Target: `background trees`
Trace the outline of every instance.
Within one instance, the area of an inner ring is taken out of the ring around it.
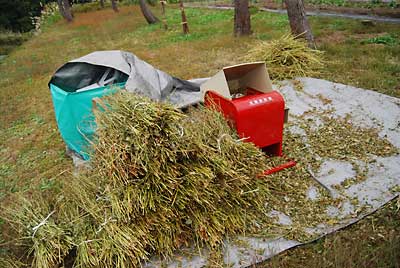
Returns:
[[[315,44],[313,35],[309,23],[307,19],[303,0],[285,0],[285,4],[286,4],[289,21],[292,33],[296,36],[302,35],[307,41],[309,46],[315,48]]]
[[[118,6],[116,0],[111,0],[112,9],[116,12],[119,12]]]
[[[71,13],[71,8],[70,4],[68,0],[57,0],[58,5],[59,9],[59,10],[61,14],[68,22],[72,22],[73,18],[72,11]]]
[[[73,21],[73,15],[71,11],[71,7],[72,3],[80,3],[93,2],[94,0],[11,0],[0,0],[0,28],[17,32],[26,32],[35,28],[31,18],[39,16],[42,8],[47,2],[57,2],[59,7],[60,13],[68,22]],[[315,47],[315,44],[311,29],[307,19],[304,7],[304,0],[283,0],[287,8],[290,25],[292,33],[296,36],[300,35],[307,40],[310,47]],[[251,22],[249,8],[249,0],[233,0],[234,4],[234,23],[233,32],[235,36],[243,36],[251,34]],[[156,0],[135,0],[136,3],[139,3],[141,11],[147,22],[150,24],[158,23],[160,21],[152,12],[147,3],[156,4]],[[189,33],[188,23],[184,12],[182,0],[171,0],[172,2],[179,3],[181,9],[183,33],[185,34]],[[165,1],[161,0],[161,4],[163,9],[162,13],[164,18],[163,22],[165,30],[168,28],[165,18]],[[113,10],[118,12],[117,0],[110,0]],[[96,0],[104,8],[106,0]]]
[[[32,17],[40,16],[41,8],[41,3],[44,4],[51,1],[49,0],[0,0],[0,29],[2,28],[16,32],[26,32],[34,29],[34,26],[32,22]]]
[[[248,4],[249,6],[249,1],[247,0],[235,0],[234,3],[234,35],[237,36],[250,35],[251,33],[251,29],[250,14]]]
[[[315,44],[311,28],[309,24],[307,19],[303,0],[284,0],[284,4],[286,5],[288,16],[289,21],[292,33],[296,36],[302,37],[306,39],[309,46],[315,48]],[[251,24],[249,8],[249,0],[234,0],[234,35],[238,36],[251,35]]]
[[[139,3],[141,11],[146,20],[149,24],[153,24],[159,22],[159,19],[152,13],[150,9],[147,5],[145,1],[146,0],[139,0]]]

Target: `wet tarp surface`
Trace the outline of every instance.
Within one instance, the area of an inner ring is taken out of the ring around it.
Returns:
[[[101,97],[121,89],[125,89],[130,92],[147,96],[153,100],[170,102],[180,109],[200,101],[200,89],[198,84],[177,78],[155,68],[131,53],[122,51],[97,51],[69,62],[58,69],[50,80],[49,85],[52,97],[56,119],[60,133],[68,148],[78,154],[82,158],[88,161],[90,152],[90,141],[95,129],[94,119],[92,111],[92,98]]]

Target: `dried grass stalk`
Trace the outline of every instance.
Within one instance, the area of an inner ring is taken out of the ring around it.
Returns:
[[[14,226],[18,234],[20,244],[26,245],[33,258],[33,267],[53,267],[62,266],[65,258],[73,250],[76,254],[73,267],[112,267],[123,268],[138,267],[152,255],[157,254],[167,257],[183,246],[218,247],[226,236],[240,233],[269,237],[273,234],[300,241],[309,241],[312,235],[306,232],[304,227],[314,227],[323,222],[332,222],[332,218],[326,214],[327,207],[339,203],[341,199],[333,199],[322,190],[318,200],[312,200],[306,196],[311,185],[318,187],[312,179],[309,170],[317,171],[325,158],[344,160],[361,159],[368,162],[372,155],[388,156],[399,152],[387,141],[379,137],[376,131],[356,128],[344,119],[337,119],[312,112],[324,122],[322,126],[317,127],[310,123],[307,116],[296,118],[295,124],[307,133],[309,147],[304,145],[304,136],[290,133],[286,128],[284,147],[287,155],[299,161],[296,167],[273,174],[263,179],[255,179],[262,171],[282,161],[278,158],[265,158],[262,152],[250,143],[243,143],[218,112],[206,109],[193,109],[186,115],[167,104],[156,103],[145,98],[122,92],[105,99],[95,113],[98,128],[90,170],[65,182],[62,193],[54,200],[45,200],[40,197],[22,198],[15,201],[15,206],[9,207],[2,217]],[[294,224],[288,226],[279,224],[267,213],[273,210],[281,211],[290,217]],[[219,264],[218,260],[216,255],[211,257],[211,263]]]
[[[262,152],[252,144],[240,142],[235,131],[230,128],[221,114],[205,108],[195,109],[185,114],[170,105],[153,102],[148,99],[127,93],[121,92],[112,97],[106,98],[95,112],[97,128],[91,172],[75,181],[71,181],[66,191],[73,207],[78,206],[82,216],[86,215],[78,241],[76,266],[91,267],[101,263],[107,266],[126,267],[136,266],[151,254],[170,256],[178,247],[191,245],[215,247],[221,243],[225,235],[244,231],[249,223],[258,216],[265,213],[264,195],[270,193],[258,191],[260,182],[255,177],[268,167]]]
[[[32,267],[49,268],[55,267],[60,264],[73,246],[73,239],[68,224],[57,216],[54,209],[58,204],[57,200],[53,203],[46,200],[40,195],[33,195],[28,198],[23,197],[21,194],[15,194],[13,201],[13,205],[7,207],[1,212],[3,218],[12,223],[16,233],[20,239],[18,245],[27,245],[27,255],[32,257]]]
[[[296,77],[316,76],[324,65],[321,51],[309,48],[306,42],[289,33],[277,39],[269,41],[262,41],[256,44],[250,49],[248,53],[244,58],[245,61],[265,61],[267,66],[268,72],[272,80],[279,80],[292,79]]]

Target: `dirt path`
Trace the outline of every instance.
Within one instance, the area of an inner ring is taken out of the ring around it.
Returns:
[[[346,13],[329,12],[323,11],[306,11],[307,15],[309,16],[332,17],[347,18],[351,19],[368,20],[379,22],[389,23],[400,24],[400,18],[384,17],[380,16],[366,15],[362,15]],[[219,9],[226,10],[233,9],[233,6],[219,6],[209,5],[205,6],[188,3],[184,3],[187,7],[200,8]],[[263,11],[282,14],[286,14],[288,12],[283,9],[273,9],[261,7],[262,8],[258,8]]]
[[[400,18],[383,17],[379,16],[367,15],[361,15],[346,13],[327,12],[323,11],[306,11],[307,15],[310,16],[332,17],[348,18],[351,19],[369,20],[373,21],[391,23],[400,24]],[[260,8],[260,10],[276,13],[285,14],[287,13],[286,10],[278,9]]]

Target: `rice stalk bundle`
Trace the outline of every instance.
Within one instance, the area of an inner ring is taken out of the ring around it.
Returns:
[[[15,228],[18,244],[28,252],[27,263],[32,262],[32,267],[69,267],[65,264],[68,260],[73,262],[74,267],[105,267],[130,268],[139,267],[154,254],[168,257],[181,247],[202,247],[217,248],[226,236],[237,234],[251,234],[263,237],[280,236],[299,241],[309,241],[313,239],[305,230],[331,219],[326,213],[328,206],[336,205],[339,199],[333,199],[324,191],[317,201],[307,197],[311,185],[318,187],[311,178],[310,167],[316,172],[322,163],[322,158],[342,159],[342,148],[348,148],[347,154],[350,159],[363,159],[368,162],[372,154],[387,156],[397,153],[397,149],[379,137],[377,131],[354,128],[350,123],[320,115],[324,127],[313,128],[308,119],[299,117],[295,123],[306,131],[311,149],[304,145],[304,136],[285,131],[285,146],[289,157],[299,160],[297,166],[261,179],[256,178],[262,171],[280,163],[280,158],[265,158],[263,153],[252,144],[242,142],[218,112],[203,108],[193,109],[186,115],[167,104],[156,103],[145,98],[122,92],[104,100],[95,111],[98,128],[90,170],[65,181],[61,192],[47,199],[37,195],[12,200],[14,205],[0,212],[1,217]],[[291,217],[293,225],[280,225],[267,215],[273,210],[280,211]],[[0,262],[6,265],[13,262],[12,256]],[[357,174],[360,178],[364,177],[363,172]],[[324,147],[323,143],[336,145]]]
[[[75,264],[79,267],[94,267],[100,264],[106,267],[136,267],[143,260],[154,254],[169,256],[178,248],[191,245],[215,247],[219,245],[227,234],[242,233],[255,218],[266,212],[263,194],[259,190],[261,181],[256,178],[267,166],[263,153],[252,144],[240,141],[235,131],[230,128],[220,113],[204,108],[194,109],[186,115],[170,105],[153,102],[143,97],[122,92],[102,101],[95,113],[97,127],[91,171],[83,177],[72,179],[64,191],[71,207],[80,212],[81,226],[75,229],[77,258]]]
[[[306,42],[290,34],[286,34],[279,38],[269,41],[262,41],[256,44],[252,47],[244,58],[245,61],[265,61],[269,75],[274,80],[279,80],[292,79],[296,77],[305,77],[318,75],[324,64],[321,51],[309,48]]]
[[[58,205],[59,201],[50,202],[46,200],[40,195],[33,195],[27,198],[17,193],[13,200],[13,205],[7,207],[1,212],[2,218],[11,223],[19,240],[17,244],[27,246],[27,257],[31,256],[32,267],[49,268],[56,267],[61,263],[65,257],[74,246],[72,233],[67,222],[62,218],[58,216],[55,209]]]

